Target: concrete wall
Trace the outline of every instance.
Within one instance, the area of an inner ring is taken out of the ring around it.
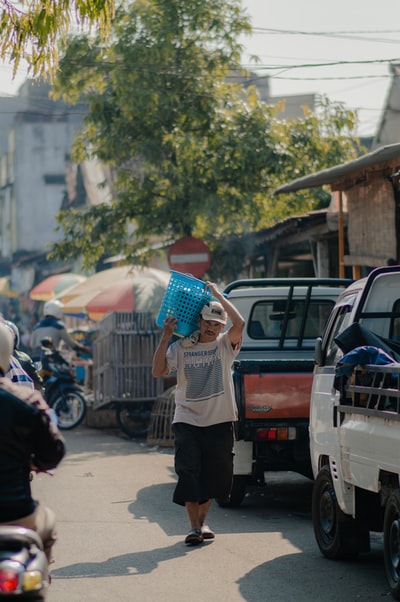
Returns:
[[[36,123],[16,122],[15,127],[16,145],[14,159],[16,210],[16,238],[13,242],[13,251],[19,250],[34,251],[43,250],[46,244],[59,238],[55,232],[55,214],[59,211],[65,189],[65,155],[71,143],[67,122],[51,123],[40,122]]]
[[[20,89],[19,94],[14,100],[13,112],[0,114],[0,124],[2,165],[8,165],[7,178],[2,177],[0,192],[0,245],[2,257],[10,259],[17,252],[46,252],[48,243],[52,243],[60,238],[60,234],[55,232],[56,224],[55,215],[60,209],[65,191],[66,156],[70,153],[75,133],[80,127],[83,117],[82,107],[69,107],[60,102],[55,102],[48,98],[49,88],[47,84],[36,85],[26,82]],[[9,99],[0,98],[0,107],[11,109]]]

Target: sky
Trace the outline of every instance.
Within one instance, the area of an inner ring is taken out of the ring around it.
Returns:
[[[391,81],[390,62],[400,63],[400,0],[382,0],[375,2],[368,0],[337,0],[330,2],[323,0],[242,0],[242,6],[250,18],[253,29],[252,35],[241,39],[244,48],[242,64],[261,76],[269,76],[270,93],[274,96],[310,93],[325,95],[331,100],[341,102],[349,109],[357,110],[359,119],[357,134],[361,136],[372,136],[376,131]],[[26,71],[22,68],[13,82],[11,66],[0,62],[0,95],[15,94],[26,77]],[[250,61],[252,55],[258,56],[258,62]]]
[[[375,133],[391,82],[390,62],[400,62],[400,0],[336,0],[332,2],[321,0],[243,0],[243,5],[251,19],[253,30],[252,36],[243,40],[246,50],[245,65],[260,75],[270,75],[270,93],[277,96],[289,94],[314,93],[328,96],[329,100],[343,102],[348,109],[357,109],[359,118],[358,136],[367,136]],[[258,63],[248,63],[248,54],[255,54],[260,58]]]

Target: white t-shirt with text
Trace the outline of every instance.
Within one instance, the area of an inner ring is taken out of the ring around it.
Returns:
[[[233,348],[227,332],[219,335],[216,341],[208,343],[197,343],[190,347],[183,347],[180,340],[172,343],[167,351],[167,365],[171,371],[176,371],[177,377],[177,384],[175,398],[175,411],[173,423],[181,422],[203,427],[237,420],[237,408],[234,395],[232,375],[232,364],[239,351],[239,347]]]

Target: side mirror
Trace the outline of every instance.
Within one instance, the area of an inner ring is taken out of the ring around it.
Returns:
[[[314,359],[314,363],[318,366],[323,366],[324,356],[322,345],[322,337],[317,337],[316,341],[315,342]]]

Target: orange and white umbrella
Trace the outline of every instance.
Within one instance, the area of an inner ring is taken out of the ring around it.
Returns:
[[[86,277],[82,275],[70,272],[53,275],[48,277],[47,277],[31,289],[29,296],[32,300],[41,301],[47,301],[55,297],[64,290],[72,286],[85,281]]]
[[[144,268],[136,266],[125,266],[112,268],[95,274],[82,283],[65,291],[65,295],[61,294],[57,297],[64,303],[63,312],[67,315],[82,317],[88,316],[92,319],[99,319],[111,311],[153,311],[152,307],[157,306],[154,310],[158,309],[165,291],[168,285],[170,273],[153,268]]]
[[[161,305],[163,297],[167,288],[170,276],[166,273],[166,278],[164,283],[147,277],[139,276],[130,281],[126,279],[118,281],[114,283],[93,297],[85,306],[85,310],[89,318],[96,321],[113,311],[126,312],[149,312],[156,313]]]

